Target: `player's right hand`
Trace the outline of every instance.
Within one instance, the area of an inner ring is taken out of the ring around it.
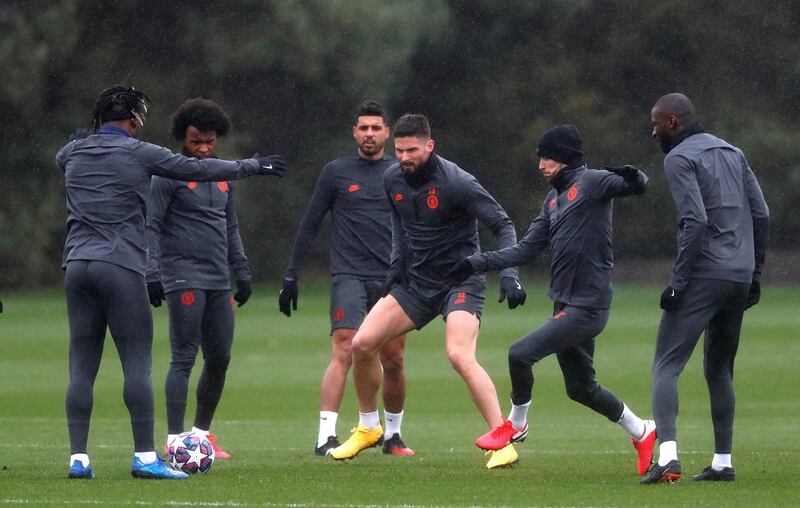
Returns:
[[[669,286],[661,294],[660,305],[661,309],[669,312],[678,310],[682,304],[684,296],[684,290],[677,290]]]
[[[618,167],[613,167],[609,166],[603,167],[603,169],[616,174],[627,180],[628,179],[632,179],[638,177],[639,172],[638,168],[632,165],[625,165]]]
[[[285,173],[287,169],[287,165],[284,159],[279,155],[274,155],[262,156],[258,153],[255,153],[252,158],[257,159],[260,165],[259,175],[268,175],[282,177]]]
[[[153,282],[147,282],[147,290],[150,303],[154,307],[160,307],[164,298],[164,290],[161,281],[155,281]]]
[[[288,279],[284,279],[282,288],[279,293],[279,306],[280,312],[284,313],[289,318],[292,310],[297,310],[297,306],[299,291],[296,280]]]

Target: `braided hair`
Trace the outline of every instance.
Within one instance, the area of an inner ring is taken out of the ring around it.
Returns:
[[[115,85],[102,91],[95,103],[92,113],[92,128],[95,133],[104,122],[136,118],[142,126],[149,107],[152,103],[150,99],[146,94],[131,87],[126,87],[119,85]]]

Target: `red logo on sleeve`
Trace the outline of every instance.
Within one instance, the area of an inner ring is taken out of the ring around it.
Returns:
[[[578,190],[576,186],[572,186],[568,191],[567,196],[568,201],[572,201],[576,199],[578,195]]]
[[[188,306],[192,305],[195,301],[195,296],[192,291],[184,291],[181,295],[181,300],[182,304]]]
[[[335,309],[333,315],[333,320],[338,322],[343,320],[344,318],[344,309],[340,307]]]
[[[557,200],[556,198],[552,198],[549,202],[549,207],[551,207],[551,208],[555,206],[557,202]]]
[[[563,311],[561,311],[554,315],[554,319],[556,319],[556,320],[567,315],[567,313]]]
[[[404,195],[399,193],[394,196],[395,201],[399,202],[403,200],[404,199]]]
[[[439,200],[436,194],[436,189],[434,188],[430,188],[428,197],[427,198],[427,206],[431,209],[435,209],[437,208],[439,204]]]
[[[459,305],[465,303],[466,299],[466,293],[464,292],[458,292],[456,298],[454,302],[454,304]]]
[[[221,181],[217,183],[218,187],[219,188],[221,192],[228,192],[229,188],[229,186],[228,182],[224,181]]]
[[[187,187],[191,190],[195,189],[198,185],[198,183],[196,182],[189,182],[187,185]]]
[[[360,189],[360,185],[356,184],[349,185],[348,192],[352,192],[351,193],[359,190]]]

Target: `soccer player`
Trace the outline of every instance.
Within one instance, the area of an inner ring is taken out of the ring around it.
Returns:
[[[764,261],[769,225],[769,211],[759,184],[742,151],[723,140],[705,132],[697,119],[692,102],[682,93],[670,93],[658,99],[651,110],[652,134],[665,153],[664,170],[677,210],[678,220],[678,254],[672,270],[669,285],[661,295],[660,305],[663,310],[658,332],[652,373],[653,379],[652,403],[659,436],[659,461],[640,482],[647,484],[678,481],[682,473],[677,450],[678,379],[704,330],[704,371],[709,393],[715,442],[715,451],[710,465],[692,479],[700,481],[734,481],[735,475],[731,459],[735,402],[733,382],[733,366],[738,347],[744,310],[759,302],[761,269]]]
[[[511,346],[508,357],[512,388],[512,407],[509,418],[476,441],[479,448],[496,450],[526,438],[528,431],[527,414],[532,401],[533,365],[551,354],[555,354],[562,372],[568,396],[623,427],[628,432],[637,451],[639,476],[650,466],[656,435],[654,422],[640,419],[613,393],[596,382],[593,361],[596,338],[607,324],[612,297],[611,275],[613,263],[612,240],[612,198],[645,193],[646,175],[633,166],[596,170],[588,169],[584,160],[583,143],[578,129],[572,125],[558,125],[544,132],[538,142],[539,170],[553,188],[546,196],[539,214],[518,244],[498,251],[475,254],[459,262],[449,276],[455,282],[477,273],[496,270],[531,262],[548,247],[551,261],[550,296],[554,303],[553,318]]]
[[[391,252],[391,204],[387,201],[383,185],[383,173],[397,160],[384,154],[384,145],[390,133],[386,111],[379,102],[368,100],[357,106],[352,132],[357,146],[356,151],[326,164],[322,171],[304,218],[297,232],[290,262],[279,297],[279,309],[287,316],[297,309],[299,268],[318,231],[324,217],[330,210],[332,219],[330,259],[332,278],[332,291],[330,307],[332,354],[321,383],[319,431],[315,451],[319,455],[326,455],[328,451],[339,446],[336,425],[347,378],[352,362],[352,341],[367,312],[383,294],[383,284],[388,271]],[[405,390],[403,363],[405,335],[401,334],[381,346],[380,357],[384,377],[383,394],[387,439],[383,439],[383,451],[390,454],[410,456],[415,452],[405,445],[401,436]]]
[[[146,230],[148,247],[147,286],[150,303],[157,308],[165,298],[168,304],[170,320],[171,361],[165,384],[168,428],[167,445],[183,431],[189,379],[198,351],[202,346],[204,363],[197,387],[197,404],[192,431],[207,438],[213,446],[216,458],[227,459],[229,454],[217,446],[215,434],[210,434],[211,423],[221,396],[230,359],[234,328],[234,317],[230,286],[230,266],[236,279],[237,291],[233,298],[242,307],[251,295],[251,273],[241,240],[234,202],[234,186],[229,182],[185,182],[154,176],[151,181]],[[227,134],[231,125],[228,115],[216,102],[202,98],[185,101],[172,117],[172,135],[183,144],[183,155],[203,159],[215,157],[218,139]]]
[[[93,135],[69,142],[57,154],[56,163],[65,173],[67,220],[67,233],[64,252],[65,286],[70,333],[69,360],[70,378],[65,400],[71,448],[69,478],[94,478],[87,451],[89,425],[93,402],[93,387],[100,363],[107,326],[110,331],[122,364],[124,379],[123,397],[130,414],[135,451],[131,473],[135,478],[182,479],[188,476],[170,468],[156,454],[154,446],[153,398],[151,380],[152,315],[149,308],[145,277],[146,258],[145,209],[152,175],[191,181],[225,181],[259,174],[281,176],[285,171],[285,162],[278,155],[235,161],[189,158],[136,139],[143,127],[150,100],[144,93],[129,87],[115,86],[103,91],[95,103],[92,115]]]
[[[351,459],[363,450],[376,444],[383,433],[377,411],[377,395],[381,381],[379,351],[389,341],[414,329],[420,329],[440,314],[446,319],[445,337],[447,354],[452,365],[465,381],[476,405],[490,427],[502,424],[502,418],[494,383],[476,360],[476,347],[486,284],[484,276],[473,276],[457,286],[447,286],[443,275],[462,257],[479,251],[476,218],[488,226],[503,247],[516,243],[514,226],[503,209],[470,174],[436,154],[428,120],[424,115],[406,114],[394,124],[395,152],[399,162],[389,167],[384,176],[385,193],[393,208],[392,261],[387,281],[387,295],[376,303],[353,338],[353,370],[359,406],[359,424],[349,439],[329,454],[336,460]],[[516,268],[509,268],[501,276],[501,302],[507,295],[510,308],[524,303],[525,294],[517,279]],[[517,461],[516,451],[510,445],[501,453],[493,454],[487,467],[509,466]]]

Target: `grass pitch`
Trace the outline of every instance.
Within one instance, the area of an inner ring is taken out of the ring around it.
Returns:
[[[681,408],[677,427],[684,479],[676,485],[640,486],[635,473],[635,455],[626,435],[618,426],[567,399],[556,360],[550,357],[537,366],[529,438],[518,448],[521,463],[513,469],[486,471],[486,459],[472,441],[486,429],[463,384],[446,360],[441,319],[409,336],[406,359],[408,390],[403,437],[418,453],[412,458],[385,456],[374,449],[364,452],[352,462],[338,463],[312,454],[317,430],[319,381],[329,358],[327,286],[301,287],[300,310],[289,319],[278,313],[275,288],[260,287],[246,307],[238,309],[233,357],[227,384],[213,427],[222,445],[234,458],[217,462],[209,474],[181,482],[147,482],[129,477],[133,440],[122,397],[121,369],[110,337],[96,386],[89,451],[97,477],[94,481],[67,480],[68,446],[63,400],[67,379],[67,324],[63,294],[3,295],[7,313],[0,316],[0,505],[53,506],[410,506],[800,506],[797,488],[800,424],[798,359],[800,355],[800,288],[765,287],[763,302],[746,314],[736,373],[737,407],[734,459],[738,480],[733,484],[694,484],[689,478],[709,463],[714,445],[699,348],[680,380]],[[659,315],[657,300],[660,287],[617,287],[610,322],[597,342],[596,367],[599,381],[619,395],[640,416],[650,417],[650,370]],[[505,355],[509,344],[546,320],[551,307],[542,284],[530,284],[527,304],[512,312],[492,299],[497,287],[490,288],[479,343],[479,359],[496,382],[503,410],[507,411],[510,386]],[[169,359],[166,308],[156,309],[153,378],[156,400],[156,439],[159,446],[166,434],[163,384]],[[358,416],[351,382],[339,418],[339,437],[345,439]],[[192,393],[186,421],[190,426],[193,410]]]

